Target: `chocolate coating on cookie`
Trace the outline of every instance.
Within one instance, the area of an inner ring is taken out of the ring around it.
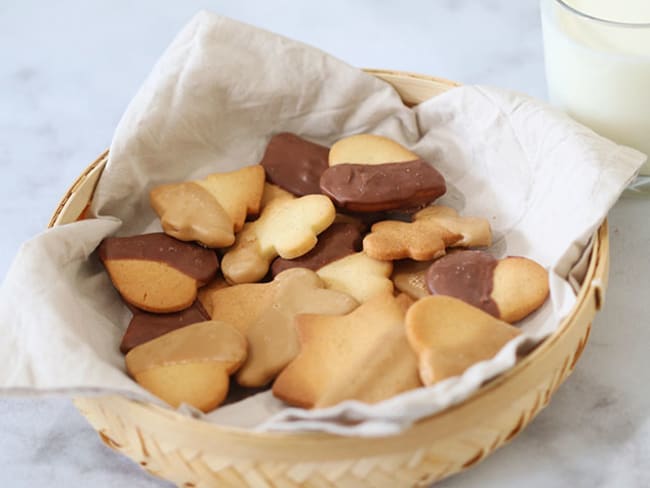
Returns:
[[[354,253],[361,249],[361,231],[359,226],[351,223],[334,223],[328,229],[318,236],[318,242],[314,248],[306,254],[295,259],[291,260],[280,258],[275,259],[271,267],[272,276],[274,276],[287,269],[295,267],[307,268],[316,271],[327,264]]]
[[[372,212],[401,209],[408,209],[428,204],[444,194],[446,190],[444,177],[423,159],[405,162],[373,165],[359,164],[342,164],[330,167],[321,175],[320,186],[322,192],[330,197],[339,207],[358,212]]]
[[[500,312],[498,306],[491,296],[494,282],[494,273],[498,260],[488,253],[483,251],[468,250],[453,252],[435,261],[429,268],[426,274],[426,284],[432,295],[445,295],[457,298],[486,312],[495,317],[500,318]]]
[[[266,171],[267,180],[298,196],[321,193],[319,183],[321,175],[329,166],[328,161],[329,148],[311,142],[291,133],[281,133],[272,137],[268,144],[264,155],[260,163]]]
[[[163,233],[153,233],[128,237],[110,237],[103,240],[98,249],[99,258],[103,261],[114,260],[137,260],[161,262],[170,266],[202,283],[208,283],[218,269],[218,260],[215,252],[195,244],[178,240]]]
[[[210,317],[199,301],[195,301],[190,307],[179,312],[162,314],[151,313],[132,308],[133,316],[123,337],[120,347],[120,351],[125,354],[135,347],[174,330],[199,322],[210,320]]]

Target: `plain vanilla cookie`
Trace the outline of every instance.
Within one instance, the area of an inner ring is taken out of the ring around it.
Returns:
[[[340,164],[367,164],[372,165],[377,164],[394,163],[417,160],[420,159],[418,155],[410,151],[400,144],[384,136],[368,134],[358,134],[341,139],[334,144],[330,149],[329,154],[329,165],[334,166]]]
[[[396,260],[408,258],[418,261],[424,261],[434,259],[445,254],[447,247],[485,247],[491,245],[491,232],[489,224],[486,219],[472,217],[460,217],[454,209],[442,206],[430,206],[414,214],[412,222],[389,220],[378,222],[373,225],[370,233],[363,239],[363,249],[371,257],[381,260]]]
[[[241,232],[237,235],[235,243],[224,256],[222,262],[222,269],[224,276],[229,283],[249,283],[258,281],[264,277],[268,271],[270,264],[278,255],[286,259],[293,259],[310,251],[317,244],[317,235],[329,227],[334,220],[336,214],[333,204],[325,195],[308,195],[300,198],[276,198],[267,203],[257,220],[245,224]]]
[[[521,334],[517,328],[455,298],[444,296],[432,296],[419,300],[409,308],[406,314],[406,333],[410,344],[418,355],[420,377],[425,386],[431,385],[447,378],[460,375],[468,368],[478,362],[491,359],[511,340]]]
[[[346,293],[362,303],[367,301],[379,293],[393,293],[393,283],[389,278],[392,271],[392,263],[373,259],[363,252],[359,252],[334,261],[318,269],[317,274],[326,284],[328,288]]]
[[[421,386],[417,371],[417,360],[405,337],[404,316],[408,302],[396,298],[390,293],[383,293],[376,296],[347,315],[337,316],[313,315],[299,315],[296,320],[300,344],[300,353],[283,371],[277,378],[272,389],[274,395],[289,404],[306,408],[317,408],[331,406],[346,400],[356,400],[368,403],[374,403]]]

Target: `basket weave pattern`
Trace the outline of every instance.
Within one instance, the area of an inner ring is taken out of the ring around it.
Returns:
[[[77,398],[74,403],[96,430],[107,445],[136,461],[151,474],[171,481],[182,487],[334,487],[381,487],[424,486],[476,464],[500,446],[514,438],[549,402],[554,392],[572,371],[588,340],[591,320],[602,304],[609,267],[609,246],[607,226],[605,222],[594,237],[592,254],[585,280],[572,313],[560,326],[556,332],[510,370],[486,384],[465,402],[419,422],[402,434],[378,439],[348,438],[324,434],[257,433],[208,424],[156,406],[133,401],[119,396]],[[50,227],[78,220],[87,206],[107,158],[105,153],[82,173],[63,199],[52,217]],[[455,83],[440,79],[400,72],[368,70],[374,75],[392,84],[408,105],[416,104],[454,87]]]

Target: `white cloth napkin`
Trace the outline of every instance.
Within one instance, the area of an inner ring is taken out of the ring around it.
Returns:
[[[520,342],[533,343],[552,333],[576,301],[568,276],[587,248],[591,236],[645,159],[642,154],[604,139],[546,105],[522,95],[486,87],[468,86],[452,90],[411,109],[404,106],[391,86],[312,47],[209,13],[199,13],[179,34],[156,65],[120,121],[112,144],[109,162],[97,187],[91,210],[100,218],[69,224],[43,232],[22,246],[0,290],[0,391],[6,394],[103,394],[117,392],[148,401],[159,402],[127,377],[118,345],[130,317],[92,251],[109,234],[130,235],[160,228],[148,202],[148,189],[160,183],[182,181],[259,162],[271,134],[286,130],[327,145],[347,135],[365,132],[386,135],[407,146],[433,164],[447,179],[449,191],[439,202],[456,208],[462,214],[489,218],[496,238],[492,250],[497,256],[522,255],[536,260],[550,270],[551,300],[521,326],[525,334],[505,347],[496,357],[473,366],[460,377],[406,393],[372,406],[350,401],[324,410],[289,409],[267,392],[221,408],[205,417],[207,421],[265,430],[315,430],[362,436],[384,435],[400,431],[419,419],[463,400],[489,378],[513,366]]]

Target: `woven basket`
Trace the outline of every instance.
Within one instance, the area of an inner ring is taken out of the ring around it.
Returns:
[[[474,465],[515,436],[548,404],[553,393],[572,371],[589,337],[590,323],[603,301],[609,266],[609,246],[607,226],[605,222],[594,236],[593,249],[586,277],[573,310],[556,332],[510,370],[488,383],[463,403],[419,422],[403,434],[377,439],[349,438],[323,434],[258,433],[208,424],[153,405],[132,401],[119,396],[112,396],[74,399],[76,406],[98,432],[101,439],[110,447],[130,457],[152,474],[171,481],[182,487],[297,487],[364,486],[381,487],[424,486]],[[83,172],[64,197],[51,220],[50,227],[75,221],[84,214],[107,159],[106,151]],[[393,85],[407,104],[416,104],[454,87],[455,83],[437,78],[392,71],[368,70],[374,75]]]

